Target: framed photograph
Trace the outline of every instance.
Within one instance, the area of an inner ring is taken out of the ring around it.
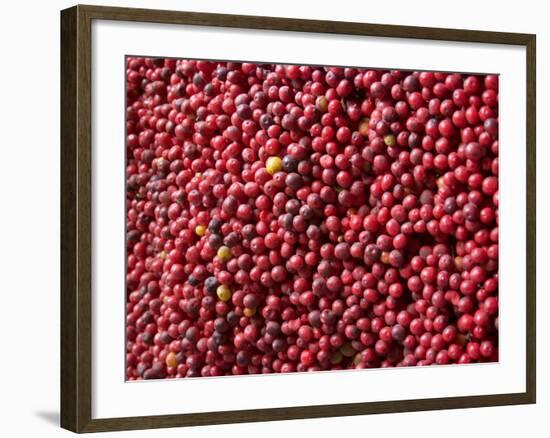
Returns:
[[[535,35],[511,33],[88,6],[77,6],[61,11],[61,426],[77,433],[535,403]]]

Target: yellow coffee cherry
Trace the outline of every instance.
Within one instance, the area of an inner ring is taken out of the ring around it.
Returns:
[[[268,173],[272,175],[279,171],[283,169],[283,164],[281,158],[277,156],[272,156],[267,159],[266,165],[266,169]]]
[[[252,316],[256,313],[256,309],[254,308],[244,308],[243,312],[246,317],[250,317]]]
[[[231,251],[228,246],[222,246],[218,249],[217,254],[218,258],[222,261],[225,262],[231,259],[232,256]]]
[[[328,103],[329,103],[328,99],[324,96],[319,96],[316,100],[316,106],[319,111],[323,113],[326,113],[328,110]]]
[[[177,366],[177,362],[176,353],[172,352],[171,352],[169,353],[168,353],[165,360],[167,367],[173,368]]]
[[[391,134],[388,134],[384,136],[384,141],[387,147],[388,146],[393,146],[396,144],[396,140],[395,135]]]
[[[199,236],[201,237],[205,235],[206,229],[207,228],[203,225],[198,225],[195,229],[195,233]]]
[[[218,298],[223,301],[229,301],[231,297],[231,291],[228,286],[221,284],[223,285],[218,286],[217,290],[216,291]]]
[[[341,351],[342,355],[349,358],[355,355],[356,351],[352,346],[350,342],[346,342],[340,349],[340,353]]]
[[[383,251],[380,257],[381,262],[385,264],[389,264],[389,252]]]
[[[455,267],[458,272],[461,272],[463,269],[463,258],[460,256],[458,256],[454,258],[455,263]]]
[[[370,126],[370,119],[365,117],[360,122],[358,128],[359,133],[364,137],[367,137],[368,135],[369,130]]]

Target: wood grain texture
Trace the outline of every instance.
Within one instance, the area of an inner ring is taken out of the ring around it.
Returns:
[[[76,8],[72,8],[63,13],[61,19],[61,81],[60,85],[61,95],[60,103],[61,111],[61,203],[60,245],[61,265],[61,307],[60,372],[61,392],[60,396],[61,426],[74,431],[77,427],[76,414],[76,407],[78,403],[78,395],[76,369],[77,335],[78,331],[76,309],[76,267],[73,261],[77,258],[76,239],[76,148],[76,68],[75,64],[76,56]]]
[[[534,403],[536,399],[536,286],[535,282],[536,170],[536,125],[535,74],[536,40],[534,35],[466,30],[262,17],[90,6],[76,6],[61,12],[61,423],[62,427],[77,432],[89,432],[296,419],[490,406]],[[526,389],[525,393],[315,406],[122,418],[92,419],[92,333],[92,260],[91,255],[92,219],[91,78],[91,20],[111,20],[288,31],[436,40],[525,46],[527,53],[527,139],[527,234],[526,238],[527,264],[527,350]]]
[[[228,424],[246,422],[279,421],[284,420],[350,416],[389,413],[450,409],[471,408],[493,406],[518,405],[532,403],[527,394],[513,394],[441,398],[410,400],[312,406],[221,412],[212,412],[206,413],[117,418],[93,420],[80,432],[94,432],[177,427]]]
[[[526,198],[527,209],[526,214],[526,225],[527,229],[526,244],[526,288],[527,294],[526,313],[527,317],[526,321],[527,375],[527,392],[532,403],[536,403],[536,35],[531,35],[526,45],[526,73],[527,83],[526,98],[527,102],[526,111],[526,144],[527,150],[526,163],[527,167],[526,172],[527,179],[526,184],[527,189]]]
[[[397,38],[405,38],[502,44],[525,45],[529,42],[531,35],[518,33],[491,32],[487,31],[392,25],[329,21],[243,15],[236,15],[160,10],[91,6],[80,6],[88,14],[96,19],[192,25],[270,30],[358,35]]]
[[[92,406],[92,362],[91,358],[92,348],[92,244],[92,221],[91,217],[92,207],[92,143],[91,120],[91,21],[79,5],[78,9],[77,60],[77,183],[78,190],[77,201],[77,281],[78,298],[77,302],[78,320],[78,380],[79,398],[77,408],[78,425],[82,427],[90,422]]]
[[[62,12],[61,17],[61,221],[61,426],[70,430],[81,432],[91,419],[91,214],[91,69],[90,22],[79,7],[74,7]]]

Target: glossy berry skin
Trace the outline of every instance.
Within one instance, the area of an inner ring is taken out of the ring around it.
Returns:
[[[475,363],[499,361],[498,193],[499,105],[498,76],[413,71],[128,57],[126,63],[126,342],[127,379],[131,380]]]

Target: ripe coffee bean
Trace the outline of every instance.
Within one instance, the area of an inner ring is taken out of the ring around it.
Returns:
[[[131,380],[445,364],[498,361],[498,163],[499,105],[498,76],[388,70],[131,57],[127,58],[127,125],[126,294],[127,378]]]

